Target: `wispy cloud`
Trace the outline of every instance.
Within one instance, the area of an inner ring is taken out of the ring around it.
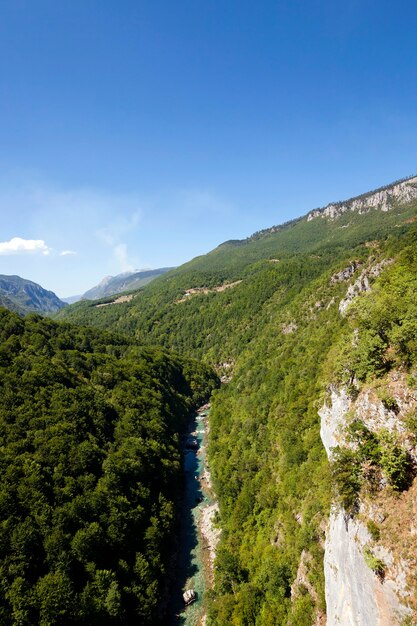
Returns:
[[[135,265],[128,252],[128,247],[124,240],[131,233],[137,228],[141,215],[140,211],[135,211],[128,216],[121,219],[121,217],[115,220],[109,225],[98,230],[96,234],[98,238],[111,248],[113,256],[118,263],[119,267],[122,272],[135,270]]]
[[[59,253],[61,257],[62,256],[73,256],[77,254],[78,253],[72,250],[64,250]]]
[[[47,256],[51,253],[52,249],[46,245],[44,240],[25,239],[18,237],[14,237],[8,241],[0,242],[0,255],[38,254]]]
[[[113,247],[113,251],[115,258],[118,260],[120,267],[123,272],[132,271],[135,269],[134,265],[129,261],[127,248],[127,244],[119,244]]]

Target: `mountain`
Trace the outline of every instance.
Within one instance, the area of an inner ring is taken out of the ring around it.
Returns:
[[[63,298],[61,300],[67,304],[73,304],[78,301],[81,300],[82,296],[83,295],[74,295],[76,296],[71,296]]]
[[[14,275],[10,276],[4,275],[0,275],[0,305],[20,314],[25,315],[31,312],[43,313],[54,313],[66,306],[66,303],[60,300],[52,291],[48,291],[36,283]]]
[[[248,338],[256,324],[255,310],[259,312],[275,289],[273,277],[284,276],[295,263],[306,267],[301,271],[301,278],[314,270],[315,266],[335,262],[339,255],[361,245],[368,251],[373,240],[383,240],[394,234],[399,236],[407,230],[414,215],[413,198],[417,200],[417,186],[415,177],[383,187],[383,203],[379,202],[382,193],[380,189],[342,203],[336,203],[285,224],[260,231],[243,240],[226,241],[206,255],[200,256],[171,271],[168,276],[160,276],[143,290],[138,296],[115,307],[103,307],[93,303],[81,302],[62,311],[58,317],[80,323],[108,327],[109,322],[116,331],[130,331],[134,327],[136,336],[145,342],[158,340],[165,345],[180,350],[191,350],[200,357],[206,353],[206,336],[197,335],[193,329],[197,317],[213,348],[213,359],[231,358],[237,349],[232,345],[241,340],[237,328],[241,319],[242,331]],[[342,209],[336,219],[327,209],[336,205],[354,207],[348,211]],[[250,307],[245,303],[239,311],[237,303],[256,288]],[[268,284],[268,288],[257,287],[262,277]],[[231,304],[226,308],[219,306],[222,301]],[[398,205],[399,197],[405,197],[406,201]],[[235,287],[218,292],[229,284]],[[181,329],[176,327],[181,314]],[[236,317],[229,311],[231,305]],[[312,214],[325,216],[312,218]],[[176,305],[181,300],[182,308]]]
[[[112,307],[84,301],[59,312],[56,317],[125,334],[144,344],[159,345],[215,366],[225,384],[211,396],[209,459],[213,486],[219,507],[216,523],[221,530],[215,568],[215,583],[208,601],[208,624],[216,626],[232,623],[265,626],[271,624],[309,626],[335,623],[384,624],[417,623],[417,585],[415,579],[416,529],[412,511],[416,491],[417,331],[416,281],[417,271],[417,180],[412,177],[345,201],[308,212],[304,217],[256,233],[246,239],[228,241],[152,282],[135,296]]]
[[[87,291],[78,299],[89,300],[94,300],[117,294],[126,291],[131,291],[139,289],[164,273],[169,272],[172,268],[160,268],[152,270],[143,270],[132,272],[127,272],[119,274],[115,276],[107,276],[96,286]]]

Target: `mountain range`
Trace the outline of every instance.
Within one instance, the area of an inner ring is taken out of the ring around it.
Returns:
[[[123,292],[136,290],[144,286],[159,276],[171,270],[173,268],[159,268],[152,270],[142,270],[135,272],[127,272],[114,276],[105,277],[99,284],[86,292],[81,296],[59,299],[54,292],[45,289],[35,282],[16,276],[0,275],[0,305],[21,315],[26,315],[31,312],[43,314],[51,314],[68,305],[81,300],[91,300],[103,298]]]
[[[244,240],[232,240],[158,278],[134,297],[109,307],[84,302],[60,311],[58,318],[134,336],[140,343],[163,346],[214,365],[225,384],[211,398],[209,458],[213,484],[219,506],[220,543],[217,550],[214,587],[208,609],[208,622],[214,626],[229,624],[321,624],[328,623],[389,624],[412,623],[417,614],[413,532],[415,525],[408,513],[415,487],[416,387],[416,237],[417,179],[412,177],[345,201],[308,212],[304,217],[256,233]]]
[[[169,624],[169,586],[184,535],[176,525],[181,517],[197,519],[205,538],[200,560],[202,569],[183,581],[185,590],[193,585],[193,575],[206,576],[210,592],[195,608],[209,626],[259,626],[410,625],[417,623],[416,542],[415,504],[417,489],[417,179],[413,177],[307,213],[301,218],[257,232],[243,240],[231,240],[123,296],[80,302],[60,309],[51,320],[24,321],[5,311],[0,359],[7,385],[1,398],[0,427],[8,462],[0,467],[6,538],[0,547],[4,623],[12,623],[19,610],[22,623],[135,624]],[[210,504],[196,497],[182,517],[180,445],[187,413],[210,397],[209,442],[205,451],[210,472],[202,478],[210,492]]]

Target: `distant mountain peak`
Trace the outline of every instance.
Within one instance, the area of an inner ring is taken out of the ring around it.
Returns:
[[[138,289],[156,278],[160,275],[174,268],[160,268],[152,270],[140,270],[124,272],[115,276],[107,276],[101,280],[99,284],[85,292],[81,298],[84,300],[93,300],[109,296],[115,295],[124,291],[133,290]]]
[[[35,282],[22,278],[16,275],[0,275],[0,305],[21,315],[25,315],[31,312],[44,313],[55,313],[67,304],[59,299],[54,292],[45,289]]]
[[[98,286],[105,286],[115,277],[111,275],[109,275],[105,277],[99,282]]]

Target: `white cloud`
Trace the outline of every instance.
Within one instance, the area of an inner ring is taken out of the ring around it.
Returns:
[[[78,254],[75,251],[71,250],[65,250],[61,252],[60,251],[60,256],[72,256]]]
[[[8,255],[25,254],[29,253],[34,254],[41,254],[45,256],[49,255],[52,250],[51,248],[47,246],[44,240],[39,240],[23,239],[19,237],[14,237],[8,241],[0,242],[0,255]]]
[[[132,271],[135,269],[133,265],[129,261],[127,248],[127,244],[117,244],[113,249],[113,253],[115,257],[119,263],[122,272]]]

